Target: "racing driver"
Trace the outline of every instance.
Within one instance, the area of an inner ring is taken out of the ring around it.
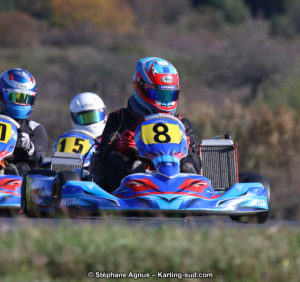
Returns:
[[[140,172],[145,172],[145,164],[140,160],[136,154],[132,154],[130,148],[135,148],[134,129],[138,122],[148,115],[158,113],[162,113],[174,115],[184,124],[189,142],[188,156],[181,160],[181,172],[190,173],[200,173],[201,162],[198,156],[194,134],[190,122],[181,115],[177,114],[176,110],[180,91],[179,76],[174,66],[166,60],[156,57],[148,57],[139,60],[137,64],[133,78],[134,92],[129,98],[127,107],[115,111],[110,114],[102,136],[100,148],[100,161],[105,166],[106,181],[109,192],[117,188],[124,177],[130,174]]]

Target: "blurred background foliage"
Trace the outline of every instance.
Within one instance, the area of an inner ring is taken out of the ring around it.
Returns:
[[[138,59],[145,56],[159,56],[172,62],[178,70],[181,80],[181,93],[179,110],[191,120],[198,140],[229,132],[239,145],[239,171],[253,171],[263,174],[271,180],[273,196],[273,218],[300,218],[300,209],[298,202],[300,195],[300,78],[300,2],[296,0],[153,0],[146,1],[134,0],[42,0],[0,0],[0,71],[13,67],[23,67],[32,72],[37,79],[39,91],[37,102],[32,117],[46,125],[50,139],[49,152],[57,136],[71,127],[69,119],[69,102],[73,96],[83,91],[94,91],[102,97],[110,111],[126,105],[128,97],[133,93],[132,76]]]

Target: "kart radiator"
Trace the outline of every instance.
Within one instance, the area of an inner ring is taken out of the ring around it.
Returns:
[[[82,163],[81,154],[79,153],[69,153],[59,152],[55,152],[52,157],[51,160],[51,170],[53,170],[57,172],[62,171],[73,171],[77,168],[81,168],[82,167]]]
[[[231,139],[207,139],[201,141],[199,151],[200,157],[202,161],[202,175],[206,177],[211,180],[212,185],[215,190],[220,191],[225,191],[231,187],[234,184],[238,182],[237,157],[237,150],[236,146]]]

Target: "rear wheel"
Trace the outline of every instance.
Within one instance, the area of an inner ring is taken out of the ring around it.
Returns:
[[[257,223],[261,224],[266,222],[269,216],[270,206],[270,195],[271,189],[269,181],[266,178],[259,174],[255,173],[239,173],[239,182],[242,183],[258,182],[262,184],[267,190],[267,197],[269,210],[268,211],[260,212],[256,214],[251,215],[231,216],[231,219],[238,222],[243,223]]]
[[[56,176],[53,182],[52,191],[52,203],[54,208],[54,212],[59,212],[60,210],[60,205],[62,197],[62,187],[69,181],[79,181],[82,179],[81,178],[76,172],[72,171],[60,171]]]

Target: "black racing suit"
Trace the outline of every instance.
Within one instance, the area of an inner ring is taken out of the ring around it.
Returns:
[[[129,101],[127,108],[123,108],[110,114],[103,133],[100,148],[100,159],[105,168],[107,185],[109,186],[109,190],[114,190],[119,186],[122,179],[123,178],[128,175],[135,172],[143,172],[143,169],[135,168],[131,167],[135,158],[138,159],[138,157],[132,157],[132,155],[124,154],[119,153],[116,148],[116,144],[123,131],[127,129],[133,129],[143,117],[143,116],[137,114],[132,108]],[[192,128],[190,122],[181,115],[175,114],[176,117],[179,118],[185,127],[188,136],[190,141],[189,151],[187,156],[181,160],[181,170],[185,163],[190,163],[198,174],[201,168],[201,162],[197,152],[197,148],[194,133]]]
[[[16,120],[20,125],[18,133],[26,132],[25,133],[29,134],[30,140],[34,145],[34,150],[33,155],[29,156],[26,151],[16,145],[12,158],[7,159],[8,163],[13,163],[17,167],[19,175],[22,176],[27,172],[32,169],[38,168],[42,163],[43,158],[46,154],[48,143],[48,138],[46,130],[43,125],[29,119]]]

